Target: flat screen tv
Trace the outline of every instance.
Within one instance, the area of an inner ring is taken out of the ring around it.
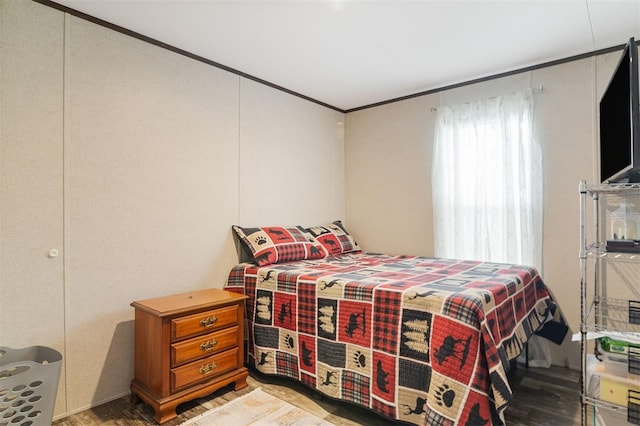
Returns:
[[[601,99],[599,107],[600,113],[600,173],[601,181],[611,183],[640,182],[640,101],[638,77],[638,53],[634,38],[630,38],[625,47],[622,56],[606,89]]]

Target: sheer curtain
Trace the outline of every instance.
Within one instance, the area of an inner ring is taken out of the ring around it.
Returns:
[[[524,264],[536,267],[541,274],[542,265],[542,235],[543,201],[542,162],[540,148],[533,136],[533,92],[529,90],[502,96],[438,109],[432,172],[435,250],[435,256]]]

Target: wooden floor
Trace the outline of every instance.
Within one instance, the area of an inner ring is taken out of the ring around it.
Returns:
[[[515,398],[505,412],[506,424],[527,426],[546,425],[580,425],[579,372],[574,370],[554,366],[548,369],[520,367],[511,376],[511,383]],[[175,426],[192,417],[260,387],[265,391],[336,425],[366,425],[370,426],[395,424],[366,410],[350,404],[337,402],[329,398],[324,398],[305,387],[289,380],[253,374],[248,379],[249,386],[237,392],[227,388],[218,391],[208,397],[182,404],[178,408],[178,418],[163,424],[167,426]],[[134,425],[145,425],[156,424],[153,420],[153,410],[143,402],[134,406],[126,396],[111,402],[53,422],[53,426]]]

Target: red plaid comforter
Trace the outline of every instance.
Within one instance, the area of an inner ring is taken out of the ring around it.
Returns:
[[[512,397],[506,374],[511,360],[518,356],[529,337],[548,317],[553,304],[549,293],[535,269],[524,266],[420,257],[357,253],[260,267],[248,264],[237,265],[230,273],[225,289],[249,295],[246,308],[248,324],[248,364],[264,373],[293,378],[329,396],[367,407],[387,418],[425,425],[476,425],[500,423],[503,411]]]

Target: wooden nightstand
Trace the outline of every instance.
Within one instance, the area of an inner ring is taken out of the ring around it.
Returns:
[[[246,296],[217,289],[203,290],[134,302],[130,305],[135,308],[135,376],[131,384],[131,397],[135,404],[141,399],[152,406],[155,411],[155,421],[163,423],[175,417],[177,405],[195,398],[204,396],[235,381],[235,390],[245,387],[248,372],[244,365],[244,302]]]

